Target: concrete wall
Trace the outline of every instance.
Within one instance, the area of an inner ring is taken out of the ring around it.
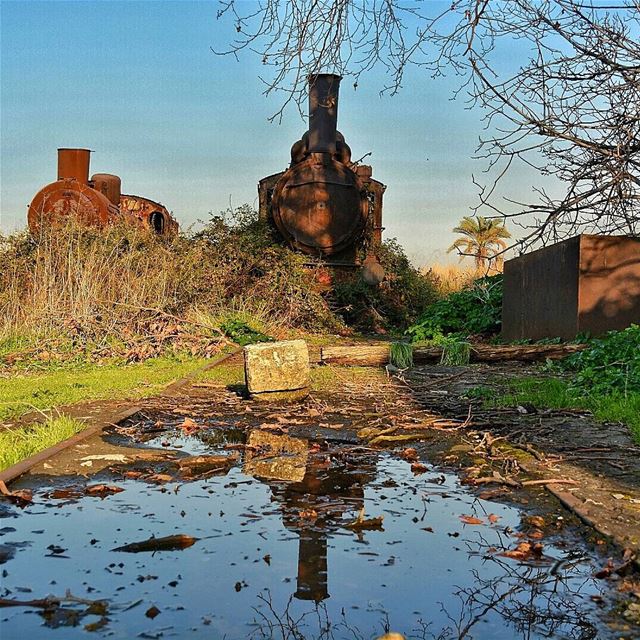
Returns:
[[[582,235],[580,245],[578,319],[578,330],[596,335],[614,329],[622,329],[633,323],[640,323],[640,238]]]

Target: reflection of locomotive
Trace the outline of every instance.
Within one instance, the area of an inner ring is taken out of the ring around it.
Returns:
[[[363,276],[370,282],[379,282],[384,274],[373,253],[376,245],[380,243],[382,230],[382,199],[385,186],[371,177],[372,171],[370,166],[351,163],[351,151],[343,136],[337,129],[338,96],[340,76],[329,74],[318,74],[309,77],[309,130],[292,146],[290,169],[264,178],[258,184],[260,217],[271,222],[290,246],[309,255],[320,257],[330,265],[337,267],[364,267]]]
[[[42,229],[73,219],[84,224],[101,227],[107,224],[122,220],[145,227],[160,235],[176,235],[179,225],[163,205],[142,197],[121,194],[121,181],[118,176],[109,174],[94,174],[89,180],[90,149],[58,149],[58,179],[40,190],[29,205],[28,214],[28,222],[30,230],[35,233]]]
[[[264,430],[253,430],[249,436],[245,459],[244,472],[266,481],[270,486],[275,500],[281,504],[284,527],[299,535],[296,599],[319,602],[330,597],[328,589],[328,538],[345,524],[344,516],[348,515],[347,521],[352,520],[364,505],[364,487],[375,478],[377,454],[351,452],[337,456],[327,465],[326,453],[310,451],[310,442],[306,439],[271,433]]]

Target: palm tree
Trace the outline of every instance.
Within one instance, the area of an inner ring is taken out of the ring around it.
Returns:
[[[479,216],[477,217],[465,216],[453,231],[463,236],[455,241],[449,248],[448,253],[456,250],[462,255],[469,255],[474,257],[478,270],[488,267],[497,254],[507,248],[505,240],[511,237],[503,222],[497,219],[490,219]],[[498,257],[497,264],[501,263],[502,259]]]

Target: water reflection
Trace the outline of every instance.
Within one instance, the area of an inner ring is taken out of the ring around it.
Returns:
[[[281,504],[283,525],[299,536],[296,599],[320,602],[330,597],[328,589],[328,537],[347,522],[344,516],[352,516],[364,507],[364,487],[376,477],[376,457],[353,448],[348,452],[334,452],[330,458],[328,452],[304,439],[254,429],[249,435],[244,467],[244,472],[262,480],[270,486],[273,496]]]

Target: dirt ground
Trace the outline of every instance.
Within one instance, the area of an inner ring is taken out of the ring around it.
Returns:
[[[574,480],[576,485],[548,485],[549,490],[604,535],[612,536],[619,545],[640,551],[640,447],[635,445],[626,426],[619,423],[599,423],[587,412],[572,410],[538,410],[530,406],[494,409],[483,409],[481,400],[470,399],[467,394],[472,388],[492,386],[498,390],[504,387],[506,380],[515,376],[531,376],[542,375],[533,365],[510,363],[486,365],[480,364],[463,367],[428,366],[415,368],[403,376],[414,400],[426,410],[463,421],[470,415],[469,425],[463,431],[468,435],[487,432],[508,448],[522,453],[517,458],[521,468],[548,477],[557,476]]]

